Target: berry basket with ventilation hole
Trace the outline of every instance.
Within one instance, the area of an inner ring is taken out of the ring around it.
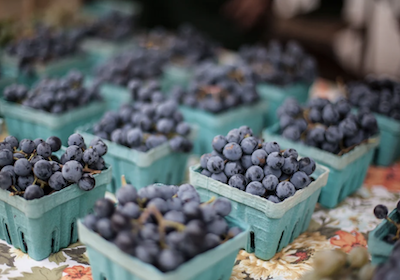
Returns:
[[[400,234],[400,217],[399,213],[400,207],[400,202],[397,206],[392,212],[388,214],[388,208],[383,205],[378,205],[374,208],[374,212],[375,216],[379,219],[384,219],[375,229],[369,232],[368,239],[368,250],[371,255],[373,264],[378,264],[385,263],[389,257],[394,247],[394,245],[399,238]]]
[[[108,191],[115,192],[121,175],[125,175],[127,180],[137,188],[141,188],[154,183],[177,184],[182,182],[186,173],[186,166],[192,146],[191,140],[194,136],[195,132],[189,124],[185,123],[176,103],[170,100],[155,103],[153,96],[159,95],[158,89],[144,91],[148,95],[139,95],[133,103],[122,105],[118,112],[108,110],[99,122],[77,129],[89,142],[98,137],[102,138],[108,147],[107,162],[113,166],[113,179]]]
[[[106,104],[102,101],[96,86],[84,86],[82,74],[73,70],[65,77],[58,79],[44,79],[34,86],[29,90],[24,85],[14,84],[7,87],[3,90],[2,98],[0,100],[0,109],[4,117],[9,134],[16,136],[20,139],[27,138],[33,139],[42,137],[46,138],[54,135],[65,140],[72,134],[77,127],[96,120],[100,118],[104,111]]]
[[[361,82],[354,82],[347,84],[345,91],[346,95],[353,106],[362,110],[368,109],[375,113],[374,114],[378,123],[380,134],[380,143],[376,151],[374,158],[374,163],[381,166],[389,166],[395,162],[400,156],[400,83],[392,80],[384,79],[379,80],[371,79],[367,79]]]
[[[351,108],[345,99],[340,99],[335,104],[325,99],[316,98],[309,101],[307,108],[302,108],[294,99],[287,99],[281,108],[280,122],[264,130],[263,137],[269,141],[278,141],[283,148],[293,147],[302,155],[309,155],[317,162],[329,168],[330,173],[327,185],[322,189],[319,203],[328,208],[333,208],[362,186],[376,148],[379,144],[378,127],[374,115],[368,112],[360,112],[356,115],[350,112]]]
[[[0,172],[1,183],[0,198],[0,238],[27,254],[34,260],[41,260],[78,240],[77,219],[91,212],[96,201],[104,196],[107,184],[111,181],[111,167],[105,164],[101,156],[97,155],[97,161],[84,166],[76,160],[72,160],[75,156],[93,153],[90,149],[82,149],[76,141],[71,142],[69,147],[61,147],[61,141],[57,136],[50,137],[45,141],[41,139],[31,140],[22,138],[20,142],[14,137],[9,135],[1,144],[4,148],[0,151],[2,168]],[[71,140],[78,136],[71,134]]]
[[[270,126],[278,121],[276,114],[277,110],[288,96],[297,99],[300,103],[304,103],[308,100],[309,94],[309,90],[317,75],[317,66],[314,58],[304,52],[302,48],[297,42],[293,41],[288,42],[285,47],[279,42],[272,40],[267,47],[259,46],[243,46],[239,51],[239,57],[249,65],[255,73],[257,82],[257,89],[262,99],[268,102],[268,108],[264,115],[264,126]]]
[[[252,73],[246,66],[240,65],[218,65],[214,63],[203,63],[195,69],[195,76],[187,89],[176,87],[171,90],[170,95],[176,101],[181,104],[180,108],[187,122],[198,126],[199,132],[194,144],[194,153],[200,155],[209,151],[209,144],[215,135],[228,133],[233,128],[245,125],[250,127],[256,135],[260,135],[263,127],[263,114],[267,106],[265,102],[261,101],[256,89]]]
[[[122,186],[125,195],[118,198],[119,202],[116,207],[112,201],[105,199],[99,200],[95,207],[95,214],[86,216],[78,225],[80,241],[86,245],[91,265],[93,280],[113,279],[128,280],[171,280],[175,279],[186,280],[226,280],[230,279],[236,256],[240,249],[246,245],[249,233],[248,226],[229,216],[232,207],[230,202],[225,199],[218,199],[200,203],[200,198],[193,186],[187,184],[180,186],[157,184],[143,188],[136,193],[136,189],[129,185]]]
[[[241,128],[230,131],[226,137],[219,135],[214,138],[212,145],[214,149],[212,153],[202,155],[201,164],[190,168],[190,182],[198,191],[202,200],[207,200],[214,196],[228,198],[232,204],[232,216],[250,226],[250,235],[246,250],[250,253],[254,252],[257,257],[264,260],[270,259],[307,229],[321,190],[327,183],[329,170],[321,165],[316,165],[312,159],[308,158],[299,159],[296,150],[292,149],[281,151],[278,142],[265,142],[252,136],[251,130]]]

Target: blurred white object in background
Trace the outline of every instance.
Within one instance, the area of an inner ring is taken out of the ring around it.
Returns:
[[[349,70],[353,72],[359,72],[362,68],[362,50],[364,41],[359,31],[351,29],[346,29],[339,32],[335,37],[333,44],[333,50],[336,55],[339,62],[342,66]]]
[[[368,15],[371,13],[371,9],[373,0],[348,0],[344,2],[344,6],[343,8],[342,15],[345,21],[351,26],[355,28],[360,28],[364,26],[369,19]]]

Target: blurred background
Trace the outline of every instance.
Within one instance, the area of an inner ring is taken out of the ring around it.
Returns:
[[[134,1],[113,1],[122,5],[130,2],[139,11],[138,20],[141,26],[151,28],[162,26],[172,30],[183,23],[190,23],[226,48],[235,49],[241,45],[258,42],[265,43],[272,39],[286,40],[295,39],[318,60],[320,77],[330,80],[361,78],[368,74],[385,75],[400,79],[400,0],[345,0],[331,1],[309,0],[194,0],[190,1],[178,0],[138,0]],[[77,24],[84,19],[77,13],[82,7],[105,1],[61,0],[0,0],[0,42],[5,42],[15,36],[23,36],[31,31],[32,22],[43,22],[49,25],[67,26]]]

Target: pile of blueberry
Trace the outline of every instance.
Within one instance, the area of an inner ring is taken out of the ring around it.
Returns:
[[[400,241],[397,241],[394,246],[389,257],[386,262],[378,266],[376,269],[373,277],[372,280],[389,280],[396,279],[399,277],[400,271]]]
[[[105,164],[102,157],[107,151],[107,147],[99,138],[91,142],[91,146],[87,149],[84,143],[82,136],[78,134],[72,134],[68,139],[68,147],[63,155],[59,158],[52,153],[59,151],[62,144],[60,139],[55,136],[51,136],[45,141],[39,138],[33,141],[29,139],[24,139],[20,141],[14,136],[7,136],[3,142],[0,142],[0,189],[11,191],[13,195],[21,195],[27,200],[36,199],[60,190],[74,184],[78,184],[79,188],[83,190],[88,191],[95,187],[95,179],[92,175],[100,172],[105,169]]]
[[[361,82],[352,82],[347,85],[347,92],[348,98],[351,104],[359,108],[365,108],[370,110],[397,120],[400,120],[400,83],[395,81],[386,79],[382,80],[369,79]]]
[[[180,186],[170,185],[161,186],[151,185],[138,191],[131,185],[124,185],[116,193],[119,204],[115,207],[113,202],[105,198],[97,201],[95,205],[94,213],[85,217],[84,224],[88,229],[96,232],[104,238],[112,242],[119,248],[126,253],[136,257],[142,261],[153,265],[164,272],[172,271],[185,262],[200,254],[217,246],[240,233],[242,229],[235,227],[229,228],[225,218],[231,211],[231,202],[225,198],[219,198],[201,204],[199,195],[192,185],[185,184]]]
[[[376,218],[381,219],[385,219],[390,223],[394,225],[396,227],[393,227],[393,231],[389,232],[384,238],[385,242],[392,244],[399,240],[400,236],[400,221],[395,221],[389,218],[388,215],[388,210],[387,206],[380,204],[374,207],[374,214]],[[397,214],[400,214],[400,201],[399,201],[396,207]]]
[[[204,154],[201,158],[201,165],[202,169],[201,174],[248,193],[264,197],[270,201],[278,203],[294,195],[296,191],[305,188],[310,184],[312,180],[309,176],[314,172],[316,167],[315,163],[311,158],[305,157],[298,160],[298,152],[294,149],[289,149],[281,151],[279,144],[275,142],[265,142],[253,136],[252,130],[248,126],[243,126],[238,129],[231,130],[226,136],[220,135],[215,136],[212,142],[213,152],[208,154]]]
[[[170,59],[174,62],[179,62],[183,60],[185,64],[193,65],[194,64],[205,60],[214,58],[216,53],[216,44],[192,26],[190,25],[182,25],[177,29],[177,34],[173,37],[170,48]]]
[[[189,107],[196,108],[214,113],[220,113],[240,106],[254,104],[260,99],[257,93],[252,71],[248,67],[238,65],[234,66],[219,65],[207,62],[202,64],[195,69],[195,75],[194,79],[190,84],[187,90],[178,87],[174,87],[170,93],[172,98],[179,103]]]
[[[356,146],[362,143],[378,133],[378,126],[375,116],[368,110],[364,109],[358,111],[357,115],[352,113],[350,104],[345,98],[339,98],[334,104],[326,99],[319,98],[311,99],[305,108],[301,107],[295,99],[287,98],[285,102],[278,110],[279,123],[282,136],[293,141],[299,141],[307,145],[319,148],[328,152],[340,155],[349,151]]]
[[[62,78],[58,79],[42,79],[39,83],[29,91],[24,85],[14,84],[9,86],[4,89],[3,96],[5,100],[13,102],[20,103],[24,106],[30,107],[39,110],[56,114],[67,112],[76,108],[84,106],[92,102],[102,100],[97,86],[84,87],[83,81],[84,77],[79,71],[71,71],[69,74]]]
[[[131,104],[123,104],[118,112],[110,111],[106,113],[103,117],[93,128],[93,133],[97,136],[142,152],[144,152],[168,142],[173,151],[182,152],[190,152],[192,148],[192,142],[188,139],[191,129],[189,125],[184,122],[182,114],[178,111],[178,104],[172,100],[166,100],[160,91],[159,83],[155,81],[151,81],[144,85],[138,80],[132,80],[128,86],[135,102]]]
[[[138,49],[120,54],[110,59],[96,69],[95,74],[96,78],[101,82],[106,82],[122,86],[126,86],[130,80],[135,79],[147,80],[158,77],[162,74],[162,71],[168,57],[163,53],[157,50],[153,49],[140,48]]]
[[[132,15],[128,15],[115,11],[114,11],[107,14],[99,19],[93,23],[88,27],[87,36],[92,37],[99,38],[107,40],[116,41],[124,39],[128,37],[133,34],[134,28],[134,19]]]
[[[79,45],[81,40],[84,36],[84,33],[71,31],[55,31],[47,27],[42,26],[37,28],[35,35],[32,37],[21,39],[13,43],[10,43],[6,48],[7,54],[17,58],[20,70],[31,72],[31,67],[36,63],[44,63],[75,54],[79,52]]]
[[[244,46],[240,48],[239,55],[244,61],[250,65],[257,75],[257,81],[279,85],[286,85],[298,82],[312,83],[317,75],[317,67],[315,59],[306,53],[299,44],[294,41],[288,42],[284,48],[278,41],[273,40],[269,42],[267,47],[257,45],[253,46]]]

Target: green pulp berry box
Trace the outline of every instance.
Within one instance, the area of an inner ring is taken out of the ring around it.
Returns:
[[[171,150],[168,142],[146,152],[141,152],[112,142],[107,140],[103,140],[108,147],[108,152],[104,157],[105,161],[113,167],[112,183],[108,187],[108,191],[115,193],[121,185],[121,176],[124,175],[127,181],[138,189],[155,183],[174,184],[179,184],[183,182],[185,176],[187,163],[189,158],[189,153],[175,152]],[[77,129],[77,132],[81,134],[88,143],[96,136],[91,133],[91,124]]]
[[[389,166],[395,162],[400,156],[400,121],[375,113],[375,116],[377,120],[380,132],[380,143],[375,154],[374,163],[380,166]]]
[[[257,90],[259,94],[263,100],[267,101],[268,107],[264,115],[264,127],[270,126],[274,124],[278,121],[277,115],[277,111],[279,107],[283,104],[286,98],[291,97],[296,99],[301,103],[305,103],[308,99],[311,84],[305,83],[299,83],[293,84],[286,86],[279,86],[265,83],[257,84]]]
[[[134,38],[128,38],[123,40],[117,41],[110,41],[105,39],[97,38],[86,38],[81,44],[81,49],[86,53],[90,55],[95,63],[102,63],[111,57],[117,55],[122,52],[132,49],[134,49],[136,44]]]
[[[174,64],[168,64],[164,67],[163,72],[163,74],[161,78],[161,85],[162,91],[168,93],[174,86],[178,86],[183,88],[186,89],[193,75],[193,70],[188,66],[182,66]]]
[[[90,191],[83,191],[75,184],[54,193],[38,199],[30,200],[26,200],[22,197],[18,196],[10,196],[10,192],[0,189],[0,238],[10,244],[27,254],[33,259],[38,261],[47,258],[50,254],[55,253],[73,243],[77,242],[78,238],[77,220],[91,212],[97,200],[104,197],[107,185],[111,180],[111,167],[109,167],[100,173],[94,175],[96,182],[95,188]]]
[[[131,15],[139,15],[142,8],[139,2],[140,1],[111,0],[113,1],[107,0],[102,0],[98,1],[92,1],[88,4],[84,5],[82,10],[83,14],[93,18],[98,18],[106,15],[110,12],[117,12],[126,14]]]
[[[246,251],[250,253],[255,253],[256,257],[264,260],[268,260],[290,243],[308,228],[311,218],[313,212],[322,188],[326,185],[328,178],[329,171],[327,168],[317,164],[316,170],[311,176],[314,180],[310,185],[303,189],[296,192],[295,195],[287,199],[280,203],[274,203],[258,196],[253,195],[227,185],[201,174],[201,169],[200,165],[190,167],[190,182],[197,190],[202,201],[206,201],[213,197],[226,197],[232,202],[232,209],[231,216],[236,219],[250,226],[250,232],[249,241],[246,247]]]
[[[226,135],[231,130],[244,125],[248,126],[253,130],[253,134],[257,136],[261,134],[263,126],[263,114],[267,106],[265,102],[261,101],[255,104],[237,107],[222,113],[215,114],[198,109],[185,106],[180,106],[180,109],[184,117],[185,121],[198,127],[198,132],[194,144],[194,149],[193,153],[199,155],[210,152],[210,149],[213,138],[217,135]]]
[[[369,233],[368,238],[368,249],[372,257],[372,263],[376,265],[386,262],[390,255],[393,249],[394,245],[386,242],[385,243],[384,238],[390,233],[395,234],[397,229],[395,225],[384,219],[374,230]],[[400,222],[400,215],[396,208],[388,215],[390,219],[396,222]]]
[[[349,152],[341,156],[330,153],[317,148],[305,145],[301,143],[292,141],[285,138],[279,134],[279,124],[276,124],[271,127],[264,130],[263,136],[266,141],[275,141],[279,143],[282,148],[293,148],[297,150],[300,155],[309,157],[313,159],[317,162],[329,168],[330,172],[328,182],[321,192],[319,203],[323,206],[329,208],[334,208],[342,201],[362,186],[370,164],[371,164],[376,147],[379,145],[379,137],[370,138],[367,143],[359,145]]]
[[[229,280],[232,272],[236,257],[240,249],[246,245],[248,236],[248,227],[239,222],[229,217],[227,219],[229,227],[237,226],[242,228],[243,232],[213,249],[205,252],[197,256],[178,267],[176,270],[165,273],[161,272],[157,268],[123,252],[114,244],[106,240],[99,235],[88,229],[80,222],[78,223],[79,237],[80,241],[87,246],[88,253],[92,271],[92,276],[94,280],[114,279],[123,280],[224,280]]]
[[[43,64],[44,63],[34,63],[33,68],[33,74],[27,74],[23,73],[19,70],[18,63],[18,58],[4,54],[2,56],[1,64],[2,70],[6,76],[18,78],[19,81],[27,84],[31,84],[40,78],[49,77],[59,77],[64,75],[68,73],[71,69],[75,69],[79,70],[83,72],[90,69],[93,65],[93,61],[88,54],[83,52],[79,52],[79,53],[65,57],[56,59]]]

